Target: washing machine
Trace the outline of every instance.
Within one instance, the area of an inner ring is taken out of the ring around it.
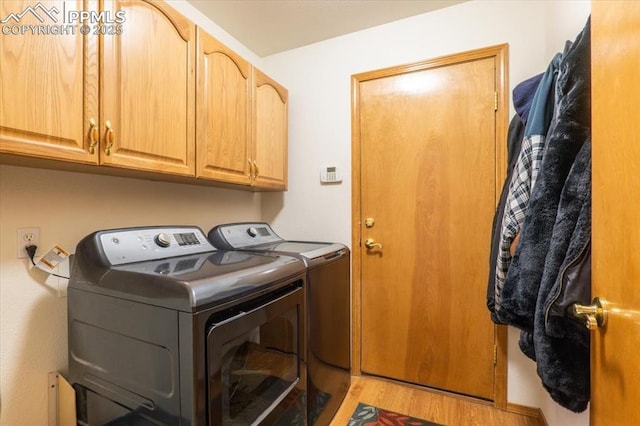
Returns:
[[[225,425],[304,425],[306,421],[306,366],[304,362],[304,292],[307,270],[303,260],[286,255],[219,250],[212,246],[201,229],[189,226],[127,228],[98,231],[87,236],[77,245],[68,290],[68,330],[69,380],[76,392],[78,425]]]
[[[285,240],[277,235],[269,224],[258,222],[246,222],[217,225],[208,234],[209,241],[218,249],[241,251],[247,253],[254,253],[291,256],[303,261],[307,269],[307,279],[305,285],[306,334],[307,388],[307,399],[308,421],[309,425],[328,425],[340,406],[349,388],[351,363],[350,350],[351,321],[350,274],[350,250],[344,245],[339,243],[308,241],[297,241]]]

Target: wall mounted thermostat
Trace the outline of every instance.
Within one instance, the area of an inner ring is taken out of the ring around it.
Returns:
[[[342,182],[342,172],[340,166],[331,165],[333,166],[325,166],[321,167],[320,180],[323,183],[337,183]]]

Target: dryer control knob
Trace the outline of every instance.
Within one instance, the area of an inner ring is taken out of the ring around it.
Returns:
[[[170,246],[171,240],[170,235],[169,235],[165,233],[161,233],[156,235],[154,240],[158,246],[165,248]]]
[[[255,227],[251,227],[247,229],[247,233],[252,237],[256,237],[258,234],[257,229]]]

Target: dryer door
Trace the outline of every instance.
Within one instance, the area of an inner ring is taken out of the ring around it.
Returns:
[[[304,374],[300,365],[303,291],[300,287],[290,292],[267,300],[263,299],[233,309],[222,317],[214,318],[208,330],[207,347],[209,406],[209,425],[257,425],[267,417],[282,419],[289,424],[303,424],[306,413],[305,398]]]

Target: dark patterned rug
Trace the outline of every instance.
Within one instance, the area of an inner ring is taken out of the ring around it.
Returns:
[[[440,424],[412,417],[365,404],[359,403],[351,417],[348,423],[348,426],[373,426],[377,425],[392,426],[442,426]]]

